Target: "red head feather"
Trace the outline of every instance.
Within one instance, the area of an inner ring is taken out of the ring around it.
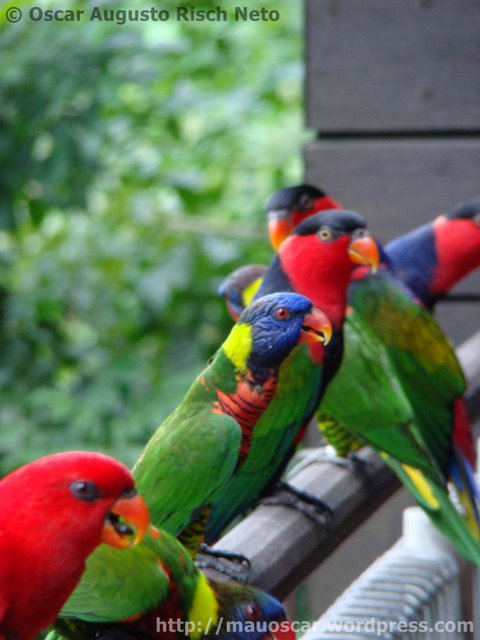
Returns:
[[[0,634],[24,640],[29,640],[52,621],[77,584],[83,572],[88,555],[104,540],[103,536],[106,531],[110,543],[120,547],[133,531],[128,525],[134,524],[142,535],[148,523],[148,512],[144,503],[135,492],[133,478],[127,468],[116,460],[98,453],[70,452],[44,457],[15,471],[0,481]],[[126,524],[118,521],[118,516],[125,516]]]
[[[329,210],[315,215],[304,221],[282,245],[279,252],[280,262],[283,270],[295,291],[309,298],[315,306],[325,311],[336,327],[341,327],[344,318],[348,284],[356,264],[371,264],[375,269],[378,265],[379,257],[378,247],[367,231],[364,219],[356,213],[342,210]]]
[[[480,200],[478,198],[465,203],[446,216],[440,216],[433,222],[433,228],[437,258],[437,263],[434,268],[433,279],[429,287],[431,294],[443,294],[447,292],[459,281],[480,265]]]

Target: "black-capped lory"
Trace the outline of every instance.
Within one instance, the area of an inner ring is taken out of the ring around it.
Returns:
[[[419,302],[430,310],[461,280],[480,265],[480,198],[473,198],[456,206],[447,213],[437,216],[433,221],[418,227],[385,245],[385,255],[395,275],[412,290]],[[265,207],[268,223],[269,237],[273,248],[277,250],[283,241],[301,221],[327,208],[342,208],[338,202],[313,185],[303,184],[278,190],[267,200]],[[220,286],[219,292],[226,300],[228,310],[234,321],[261,285],[261,279],[267,267],[260,265],[244,265],[226,277]]]
[[[417,298],[426,308],[431,310],[439,300],[445,297],[452,288],[472,271],[480,266],[480,198],[474,198],[461,203],[447,213],[440,215],[431,222],[411,231],[386,245],[385,250],[394,274],[411,289]]]
[[[345,326],[345,357],[341,368],[326,392],[320,407],[320,428],[339,455],[344,455],[367,442],[380,452],[433,521],[465,557],[479,564],[479,492],[473,473],[475,455],[470,425],[462,396],[465,390],[465,381],[452,347],[424,307],[430,309],[463,277],[480,264],[480,200],[473,199],[458,206],[452,211],[390,243],[382,254],[384,261],[378,273],[373,274],[360,268],[354,271],[348,295],[349,309]],[[272,245],[282,241],[286,218],[294,225],[294,216],[284,212],[279,218],[273,212],[268,221]],[[462,515],[455,509],[449,497],[449,486],[454,487],[461,504]],[[271,199],[288,197],[293,191],[286,190]],[[305,186],[294,194],[297,201]]]
[[[480,565],[479,494],[473,471],[474,453],[470,427],[463,400],[466,384],[454,351],[428,311],[419,305],[412,295],[387,268],[382,268],[374,275],[357,272],[349,290],[350,309],[345,327],[345,354],[342,366],[327,390],[320,406],[321,428],[341,455],[350,444],[345,435],[345,429],[379,451],[438,528],[447,536],[459,552],[472,562]],[[461,513],[455,508],[449,497],[449,488],[454,488],[461,503]]]

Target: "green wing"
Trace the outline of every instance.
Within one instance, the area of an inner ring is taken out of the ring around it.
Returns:
[[[224,528],[233,518],[246,510],[265,489],[282,471],[289,458],[296,437],[299,431],[314,413],[320,396],[323,370],[322,366],[313,364],[304,345],[298,345],[280,367],[278,385],[274,398],[255,426],[250,451],[245,463],[238,469],[215,500],[206,532],[206,541],[210,542],[217,539]]]
[[[211,405],[192,401],[191,394],[159,428],[150,441],[133,471],[139,493],[144,497],[149,508],[151,520],[154,525],[173,534],[179,533],[194,517],[198,510],[210,503],[217,492],[232,474],[237,463],[241,439],[241,430],[237,422],[228,415],[211,413]]]
[[[424,442],[415,422],[415,415],[389,358],[386,349],[358,310],[354,308],[348,315],[344,328],[345,350],[341,367],[327,389],[320,405],[321,420],[332,419],[350,431],[364,439],[366,443],[401,459],[409,465],[420,468],[428,475],[435,479],[439,477],[435,462]],[[334,438],[330,442],[335,445]]]
[[[471,562],[480,566],[480,545],[478,525],[475,521],[475,517],[469,518],[470,513],[464,517],[457,511],[450,499],[448,490],[445,486],[426,478],[410,473],[396,460],[388,456],[383,456],[388,465],[393,469],[404,485],[413,496],[439,530],[453,542],[457,550],[461,553]],[[470,522],[470,526],[466,526],[466,520]]]
[[[386,273],[373,277],[368,287],[359,287],[353,298],[355,307],[361,310],[362,315],[384,347],[398,379],[414,411],[415,419],[424,441],[440,467],[445,471],[451,454],[453,421],[452,403],[464,394],[466,389],[465,379],[452,346],[429,313],[417,305],[390,274]]]
[[[86,569],[79,584],[62,609],[60,617],[79,619],[89,622],[109,622],[121,620],[149,610],[163,602],[169,594],[171,587],[170,578],[163,567],[172,562],[170,546],[165,536],[155,540],[148,534],[142,543],[131,549],[121,550],[103,544],[89,557]]]
[[[454,448],[454,403],[465,391],[465,381],[453,349],[428,312],[418,307],[401,285],[386,272],[355,282],[348,297],[352,308],[345,329],[345,356],[340,371],[329,387],[320,408],[324,414],[361,437],[379,451],[434,523],[466,558],[480,564],[480,553],[477,496],[473,475],[467,461]],[[461,515],[450,500],[448,483],[455,486],[463,511]]]
[[[217,492],[232,474],[237,464],[241,443],[241,428],[234,418],[219,411],[217,391],[232,392],[237,386],[236,372],[233,364],[220,348],[210,364],[193,383],[180,405],[160,426],[152,437],[133,470],[137,488],[146,501],[149,508],[151,520],[154,525],[175,535],[188,525],[212,500]]]

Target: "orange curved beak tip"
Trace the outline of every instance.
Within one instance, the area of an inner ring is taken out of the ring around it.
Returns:
[[[302,326],[302,332],[299,342],[305,344],[321,343],[327,345],[331,339],[333,330],[331,321],[325,313],[317,308],[313,307],[312,311],[305,316]]]
[[[285,239],[290,235],[293,230],[294,226],[290,219],[283,214],[278,214],[271,212],[268,217],[268,233],[271,244],[276,251],[278,250]]]
[[[128,498],[121,498],[115,502],[107,517],[102,531],[101,542],[117,548],[126,548],[134,546],[142,540],[149,527],[150,522],[148,509],[143,499],[137,493],[133,496]]]
[[[365,265],[369,265],[374,273],[377,271],[380,260],[380,254],[378,246],[375,240],[370,235],[366,235],[352,240],[348,248],[348,253],[351,260],[356,264]]]

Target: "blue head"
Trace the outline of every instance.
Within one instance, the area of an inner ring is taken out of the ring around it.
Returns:
[[[273,640],[295,640],[296,636],[288,620],[282,604],[272,596],[249,585],[229,582],[215,585],[218,601],[220,606],[219,615],[223,618],[222,627],[215,629],[215,638],[222,640]]]
[[[332,329],[330,321],[324,313],[313,307],[311,301],[301,295],[288,292],[267,295],[256,300],[246,307],[222,348],[239,370],[251,369],[250,370],[277,368],[298,343],[327,343],[331,336]]]

